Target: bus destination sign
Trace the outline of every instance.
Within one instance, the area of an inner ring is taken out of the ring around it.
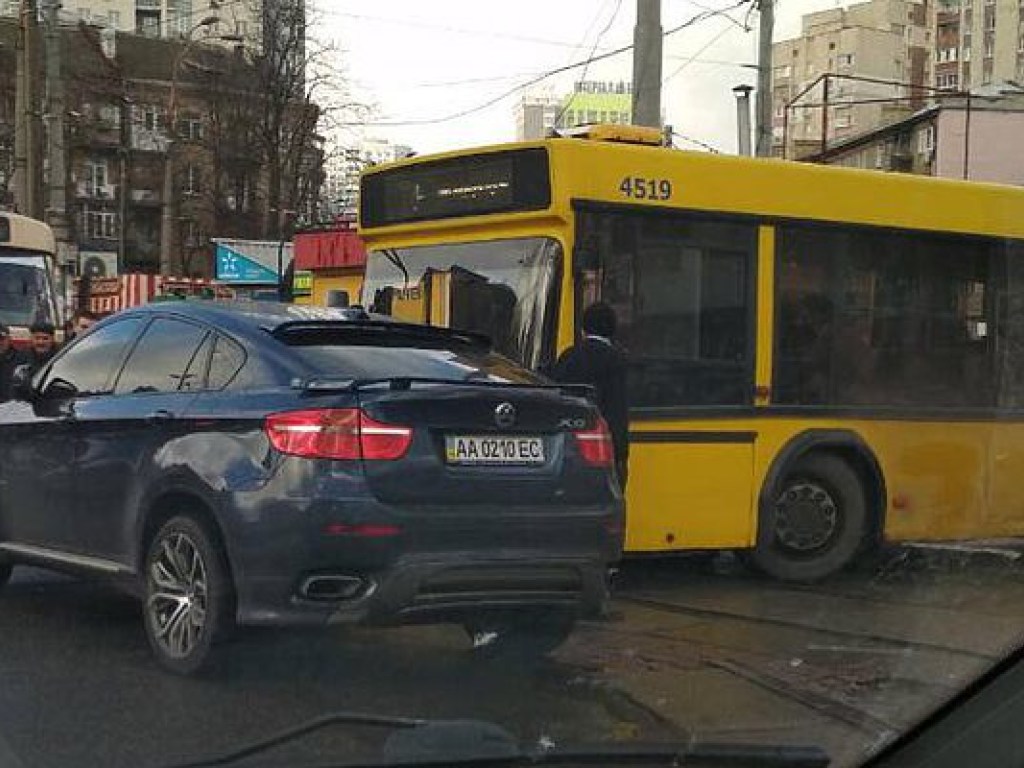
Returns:
[[[363,179],[360,198],[362,227],[370,227],[433,219],[545,209],[550,205],[551,197],[547,153],[542,147],[522,150],[499,152],[472,158],[455,158],[367,174]]]

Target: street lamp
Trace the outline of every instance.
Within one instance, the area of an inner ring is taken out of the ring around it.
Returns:
[[[187,55],[198,40],[192,36],[200,29],[212,27],[220,22],[220,18],[213,14],[204,18],[190,28],[185,35],[186,42],[175,58],[172,68],[171,85],[166,113],[167,139],[163,187],[160,260],[160,273],[165,276],[173,274],[172,252],[174,233],[174,212],[173,208],[175,167],[175,133],[177,129],[177,90],[179,70]]]

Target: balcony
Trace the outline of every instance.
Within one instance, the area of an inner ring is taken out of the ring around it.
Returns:
[[[117,199],[117,185],[113,184],[107,184],[99,185],[86,181],[81,181],[76,184],[76,198],[101,201],[111,201]]]
[[[154,190],[148,189],[132,189],[130,193],[130,199],[132,204],[136,206],[161,206],[161,197],[159,193]]]

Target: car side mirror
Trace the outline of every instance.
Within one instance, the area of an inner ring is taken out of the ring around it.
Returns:
[[[30,365],[23,364],[16,367],[12,374],[12,394],[15,399],[27,401],[31,401],[35,399],[36,393],[32,385],[32,369]]]
[[[34,398],[41,398],[48,401],[61,401],[73,399],[79,395],[77,388],[69,382],[60,378],[51,378],[41,392],[33,395]]]

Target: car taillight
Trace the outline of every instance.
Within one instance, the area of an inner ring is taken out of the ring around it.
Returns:
[[[412,428],[376,422],[359,409],[311,409],[273,414],[267,417],[265,426],[268,437],[275,449],[286,454],[311,458],[340,459],[394,460],[403,457],[412,442]]]
[[[614,452],[612,438],[607,424],[603,418],[599,418],[595,427],[589,430],[577,431],[573,433],[580,453],[585,462],[592,465],[605,467],[612,466],[614,458]]]

